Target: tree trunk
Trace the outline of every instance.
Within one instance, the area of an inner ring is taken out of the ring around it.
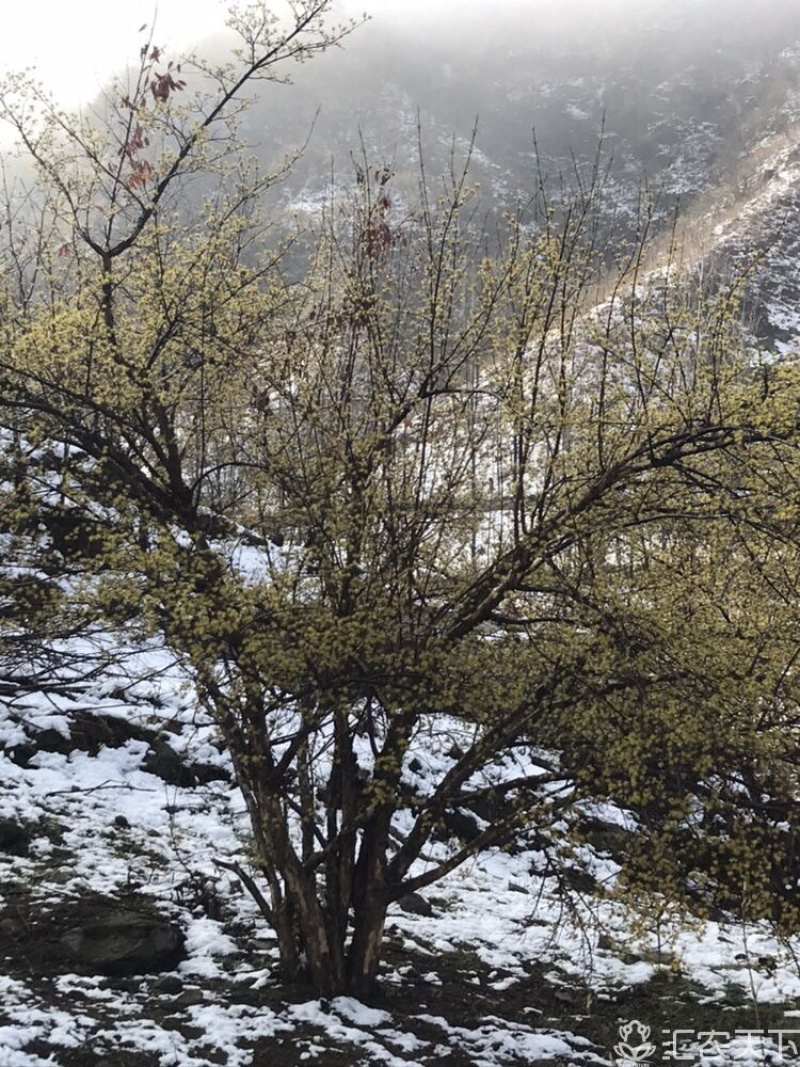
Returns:
[[[347,977],[348,991],[361,1000],[369,997],[373,991],[380,959],[388,901],[386,885],[386,859],[391,813],[383,809],[365,829],[361,850],[355,872],[354,887],[354,930],[347,961]]]
[[[291,918],[291,911],[285,898],[277,903],[273,893],[273,912],[274,920],[273,925],[277,937],[282,975],[287,984],[294,983],[300,971],[300,955],[296,935]]]
[[[328,998],[349,993],[363,1000],[372,994],[380,960],[388,898],[386,886],[387,849],[391,811],[387,806],[376,813],[364,828],[357,863],[354,856],[356,836],[343,838],[325,865],[326,887],[324,903],[320,896],[317,874],[298,854],[290,838],[282,803],[268,775],[253,786],[241,772],[240,783],[247,785],[245,794],[263,869],[270,885],[272,900],[272,924],[277,935],[282,970],[288,983],[298,978],[304,954],[309,978],[318,996]],[[341,803],[351,823],[356,811],[355,766],[351,758],[342,758],[337,769],[343,771],[344,787],[338,801],[330,801],[335,819],[337,803]],[[352,938],[346,951],[348,921],[352,909],[354,924]],[[328,828],[334,833],[338,830],[335,823]]]
[[[380,894],[365,902],[357,915],[354,933],[347,960],[347,991],[357,998],[363,1000],[368,998],[373,994],[381,954],[387,907],[384,895]]]

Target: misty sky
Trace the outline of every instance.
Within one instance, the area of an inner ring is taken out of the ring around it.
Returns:
[[[172,51],[184,49],[224,28],[230,0],[143,0],[127,0],[118,6],[107,0],[72,0],[68,4],[52,0],[23,0],[7,7],[3,13],[3,33],[0,37],[0,70],[4,71],[36,66],[42,80],[68,106],[91,100],[102,82],[136,56],[139,39],[137,32],[142,24],[151,22],[157,5],[158,41]],[[450,0],[340,0],[340,7],[349,14],[358,15],[365,11],[380,19],[384,17],[418,19],[438,6],[435,14],[441,16],[451,5]]]
[[[55,0],[23,0],[3,8],[3,33],[0,39],[0,70],[19,69],[35,64],[42,81],[68,106],[88,101],[96,94],[102,82],[135,57],[141,36],[136,32],[142,24],[151,21],[156,4],[154,0],[128,0],[117,6],[106,0],[73,0],[69,3],[60,3]],[[159,39],[172,48],[185,48],[199,36],[204,36],[223,27],[227,5],[220,0],[158,0]]]
[[[118,6],[107,0],[72,0],[67,4],[52,0],[23,0],[6,6],[3,13],[3,33],[0,37],[0,70],[19,69],[35,64],[43,81],[68,106],[91,100],[102,82],[136,56],[139,25],[150,22],[157,5],[158,11],[159,43],[176,52],[223,29],[230,0],[157,0],[127,0]],[[479,19],[500,22],[539,10],[544,6],[579,10],[590,0],[406,0],[337,0],[341,10],[354,17],[366,11],[375,21],[399,21],[421,27],[454,19],[458,23]],[[618,4],[621,0],[591,0],[592,6]],[[636,0],[636,4],[666,2],[670,0]]]
[[[23,0],[5,5],[0,50],[0,70],[19,69],[35,64],[43,82],[68,106],[90,101],[103,82],[137,56],[140,24],[151,21],[157,6],[158,43],[174,54],[223,30],[230,0],[128,0],[117,6],[109,0]],[[498,31],[512,29],[512,33],[535,41],[549,23],[558,22],[559,35],[591,22],[600,23],[606,28],[623,27],[655,11],[668,12],[675,9],[675,0],[335,0],[341,12],[354,16],[367,12],[377,24],[392,22],[435,35],[445,45],[465,32],[472,37],[475,29]],[[723,13],[739,6],[749,20],[755,7],[761,20],[768,8],[772,13],[798,0],[763,0],[759,5],[746,4],[745,0],[692,0],[696,9]],[[348,46],[357,47],[357,37]]]

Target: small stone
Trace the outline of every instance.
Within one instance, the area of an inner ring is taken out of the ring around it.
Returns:
[[[226,768],[212,764],[192,764],[190,768],[198,784],[209,784],[216,781],[223,782],[229,782],[231,779],[231,774]]]
[[[3,895],[7,898],[13,896],[22,896],[26,895],[28,888],[24,882],[9,879],[8,881],[4,882],[2,887]]]
[[[410,761],[409,766],[409,770],[413,773],[418,774],[423,770],[423,766],[419,759],[415,757]]]
[[[430,903],[418,893],[412,893],[405,896],[398,901],[399,908],[405,913],[417,915],[424,917],[433,917],[433,909]]]
[[[445,812],[443,819],[444,825],[448,834],[469,843],[475,840],[480,834],[481,830],[475,817],[468,812],[456,809],[452,811]]]
[[[0,822],[0,851],[18,855],[26,851],[30,840],[30,835],[27,829],[23,826],[11,819],[3,818]]]
[[[509,882],[508,887],[509,891],[521,894],[528,895],[528,889],[522,885],[514,882]]]
[[[26,930],[25,924],[21,920],[10,917],[0,920],[0,934],[10,938],[17,939],[21,937],[25,934]]]
[[[574,1006],[582,1003],[585,998],[585,994],[578,990],[563,988],[555,990],[554,997],[557,1001],[569,1005]]]
[[[194,776],[182,762],[179,756],[169,744],[161,739],[152,743],[142,763],[143,770],[160,778],[168,784],[183,787],[192,787],[195,783]]]
[[[202,1004],[204,1001],[204,996],[202,990],[195,988],[185,990],[177,996],[175,1003],[181,1007],[190,1007]]]
[[[131,826],[128,820],[124,815],[117,815],[113,821],[115,827],[122,829],[127,829]]]
[[[174,975],[164,975],[154,983],[154,990],[159,993],[174,995],[182,992],[184,987],[181,979]]]
[[[68,867],[58,870],[52,870],[48,872],[47,881],[53,884],[66,884],[73,880],[75,876],[74,868]]]
[[[117,978],[115,979],[104,979],[101,984],[102,988],[125,993],[134,994],[140,991],[141,987],[141,983],[135,979],[131,978]]]
[[[29,761],[36,753],[36,749],[33,745],[23,743],[8,749],[8,754],[11,760],[18,766],[26,769],[29,765]]]

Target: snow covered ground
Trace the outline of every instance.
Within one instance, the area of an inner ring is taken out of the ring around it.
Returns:
[[[581,860],[594,878],[567,895],[531,842],[482,854],[427,891],[422,915],[392,907],[381,996],[372,1007],[342,997],[330,1003],[285,996],[273,976],[277,957],[274,939],[234,876],[215,866],[215,859],[247,863],[248,826],[245,809],[211,725],[198,715],[176,669],[154,650],[131,667],[148,680],[121,687],[118,677],[77,696],[30,694],[0,708],[0,952],[0,1067],[239,1067],[305,1063],[503,1065],[550,1061],[586,1064],[610,1061],[618,1028],[632,1018],[661,1029],[686,1030],[679,1042],[693,1062],[753,1062],[790,1060],[776,1033],[747,1043],[731,1012],[736,1002],[754,1009],[762,1030],[800,1030],[800,946],[780,943],[764,928],[708,923],[661,929],[661,959],[653,937],[639,933],[627,914],[601,891],[612,887],[617,867],[608,855],[585,849]],[[71,971],[62,946],[101,898],[135,910],[145,900],[185,934],[184,958],[166,971],[122,977]],[[447,758],[429,735],[410,756],[409,778],[421,778]],[[679,992],[689,990],[719,1036],[706,1048]],[[191,773],[177,771],[167,749],[154,762],[152,736],[164,738]],[[3,828],[22,828],[25,838],[2,845]],[[82,721],[88,741],[75,748],[75,721]],[[591,814],[624,822],[625,814],[606,810]],[[92,736],[91,719],[103,729]]]

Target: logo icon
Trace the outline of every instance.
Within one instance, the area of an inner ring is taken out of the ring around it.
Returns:
[[[656,1051],[656,1046],[649,1041],[651,1031],[649,1027],[637,1020],[633,1020],[620,1026],[619,1030],[621,1042],[613,1047],[618,1067],[641,1067]]]

